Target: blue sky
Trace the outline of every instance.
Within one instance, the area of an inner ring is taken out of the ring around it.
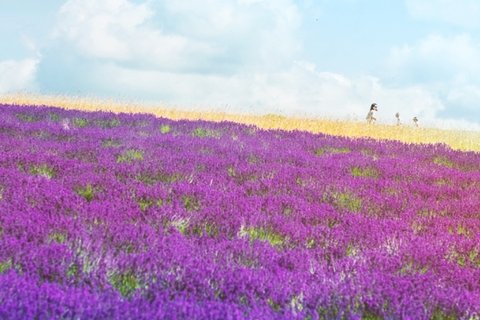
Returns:
[[[43,0],[0,1],[0,94],[23,92],[99,97],[159,104],[173,107],[220,110],[229,112],[274,113],[307,117],[328,117],[363,120],[372,101],[379,104],[378,119],[386,123],[393,123],[395,111],[400,113],[403,124],[411,124],[412,116],[417,116],[424,125],[480,130],[480,1],[474,0],[187,0]]]

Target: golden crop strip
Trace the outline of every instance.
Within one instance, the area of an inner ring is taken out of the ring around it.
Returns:
[[[368,137],[376,139],[382,139],[397,140],[409,143],[444,143],[455,149],[469,151],[480,151],[480,132],[472,131],[450,130],[405,126],[384,125],[380,124],[370,125],[365,122],[321,119],[308,119],[282,116],[270,114],[266,115],[253,115],[193,110],[189,111],[159,106],[151,106],[135,103],[120,102],[113,100],[104,100],[91,98],[64,96],[51,96],[24,94],[25,95],[16,94],[0,96],[0,103],[19,105],[36,105],[53,106],[71,109],[90,111],[100,110],[105,111],[133,113],[150,113],[154,115],[176,120],[181,119],[193,120],[230,121],[247,124],[252,124],[265,129],[304,130],[310,132],[352,137]]]

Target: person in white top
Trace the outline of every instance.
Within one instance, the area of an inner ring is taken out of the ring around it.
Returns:
[[[378,111],[376,103],[372,103],[370,109],[370,110],[367,115],[366,119],[368,124],[370,124],[375,123],[376,119],[375,114],[376,111]]]

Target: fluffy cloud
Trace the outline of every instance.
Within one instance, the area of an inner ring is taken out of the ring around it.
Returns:
[[[462,77],[480,81],[480,43],[467,34],[452,36],[447,37],[439,35],[430,35],[416,44],[393,48],[389,61],[389,68],[397,76],[403,76],[409,81],[419,81],[423,82],[427,81],[442,80]]]
[[[21,91],[30,90],[34,89],[35,85],[35,76],[39,60],[35,59],[26,59],[24,60],[12,60],[0,61],[0,93],[5,93]]]
[[[187,72],[231,72],[246,65],[277,65],[296,51],[299,45],[294,35],[299,22],[299,15],[296,7],[291,0],[207,0],[202,2],[169,0],[136,4],[126,0],[70,0],[61,7],[56,36],[74,45],[87,57],[108,60],[120,64],[164,71]]]
[[[476,0],[406,0],[407,7],[409,11],[414,17],[425,20],[445,22],[457,26],[467,28],[476,28],[480,27],[480,3]]]
[[[480,90],[475,81],[480,73],[480,59],[478,46],[472,38],[466,35],[453,37],[431,36],[416,44],[394,48],[386,66],[388,76],[352,76],[319,70],[309,61],[297,61],[301,53],[301,44],[298,34],[301,18],[299,9],[293,0],[206,0],[201,2],[170,0],[140,2],[124,0],[69,0],[61,7],[56,33],[56,44],[67,52],[74,51],[66,61],[68,68],[54,65],[58,72],[66,72],[79,89],[83,85],[88,94],[100,94],[136,100],[161,102],[177,106],[216,109],[233,112],[278,113],[294,116],[348,118],[363,120],[371,102],[376,101],[380,104],[379,119],[387,123],[394,123],[394,113],[399,111],[405,122],[417,115],[425,125],[443,125],[448,123],[439,119],[451,103],[471,104],[478,98]],[[418,15],[423,7],[419,3],[410,2],[410,9]],[[458,119],[448,122],[449,126],[466,126],[468,121]],[[55,74],[56,79],[63,79],[62,74]],[[449,83],[442,83],[437,79],[447,79]]]
[[[107,61],[122,62],[142,61],[143,64],[153,64],[158,67],[171,68],[185,67],[189,57],[189,52],[195,51],[200,55],[209,48],[202,48],[202,46],[179,35],[170,35],[147,26],[146,22],[152,17],[153,11],[145,4],[134,4],[125,0],[114,0],[100,1],[90,0],[84,1],[72,0],[63,5],[60,11],[58,27],[56,31],[57,37],[62,38],[74,46],[84,55],[91,58],[103,59]]]
[[[314,65],[307,62],[297,61],[284,71],[245,73],[231,76],[176,73],[168,73],[125,68],[111,65],[97,71],[94,81],[105,84],[107,75],[110,80],[109,84],[114,88],[127,91],[132,87],[141,88],[140,96],[147,97],[154,93],[164,97],[163,102],[168,105],[177,105],[204,109],[234,112],[271,113],[305,117],[324,117],[359,120],[364,121],[371,101],[376,101],[380,104],[379,121],[385,123],[394,123],[394,113],[400,111],[406,122],[415,115],[420,117],[423,124],[438,125],[435,121],[435,115],[443,109],[442,102],[420,86],[395,88],[386,86],[377,78],[368,76],[352,77],[334,73],[317,71]]]
[[[394,75],[391,80],[399,84],[414,83],[423,87],[442,99],[443,103],[447,109],[444,113],[450,117],[459,117],[460,113],[467,117],[479,117],[478,103],[480,96],[480,42],[475,40],[468,34],[447,37],[438,35],[432,35],[415,44],[396,48],[393,49],[388,63],[389,74]]]

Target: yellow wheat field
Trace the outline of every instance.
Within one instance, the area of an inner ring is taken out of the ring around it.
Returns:
[[[384,139],[397,140],[409,143],[444,143],[458,150],[480,151],[480,132],[471,131],[449,130],[430,128],[418,128],[406,126],[382,125],[378,124],[370,125],[363,122],[330,120],[324,119],[307,119],[281,116],[277,115],[256,115],[199,111],[191,111],[175,109],[160,106],[156,107],[132,103],[124,103],[112,100],[102,100],[91,98],[60,96],[16,95],[0,96],[0,103],[20,105],[42,105],[89,111],[101,110],[105,111],[135,113],[148,113],[176,120],[181,119],[193,120],[232,121],[240,123],[256,125],[261,128],[267,129],[304,130],[315,133],[322,133],[352,137],[368,137],[376,139]]]

